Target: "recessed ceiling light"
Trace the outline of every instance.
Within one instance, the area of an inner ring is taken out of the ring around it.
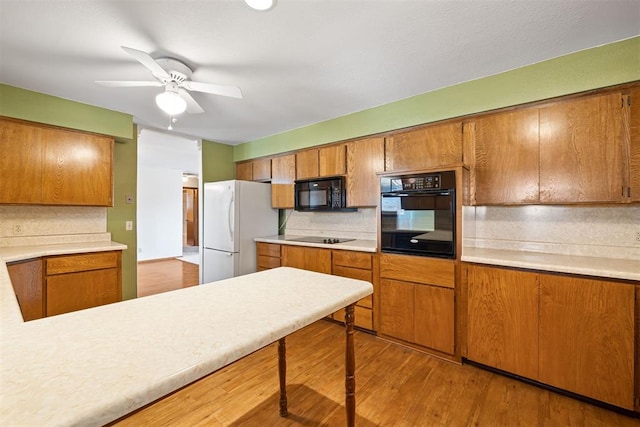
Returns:
[[[266,11],[270,10],[275,7],[276,3],[277,0],[245,0],[246,4],[250,7],[256,10],[262,11]]]

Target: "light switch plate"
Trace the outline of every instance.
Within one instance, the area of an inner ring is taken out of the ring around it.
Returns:
[[[133,229],[133,222],[131,221],[126,221],[125,225],[125,229],[128,231],[134,230]]]

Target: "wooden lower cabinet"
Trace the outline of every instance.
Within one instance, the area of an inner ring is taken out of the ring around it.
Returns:
[[[281,249],[282,253],[282,265],[285,266],[303,269],[322,273],[331,274],[331,250],[327,249],[300,246],[282,245]]]
[[[334,250],[332,253],[332,274],[337,276],[346,277],[371,282],[374,287],[374,294],[377,286],[376,282],[375,273],[377,266],[376,258],[374,254],[362,252],[339,250]],[[354,309],[355,317],[354,324],[358,327],[373,331],[376,329],[374,325],[374,295],[370,295],[358,301],[357,301]],[[344,322],[344,309],[333,313],[333,319]]]
[[[454,355],[456,350],[455,339],[455,261],[403,255],[382,254],[380,258],[380,316],[379,333],[384,336],[402,341],[449,355]]]
[[[633,411],[635,371],[634,366],[636,330],[635,319],[635,285],[624,282],[475,265],[468,265],[467,270],[468,277],[467,306],[467,358],[530,379]]]
[[[281,245],[261,242],[256,242],[257,258],[257,270],[260,271],[280,267],[281,265]]]
[[[540,316],[539,351],[540,381],[544,383],[631,410],[634,402],[634,286],[615,282],[549,275],[540,275]]]
[[[44,317],[43,290],[43,262],[41,258],[11,263],[7,265],[8,272],[22,313],[23,319],[26,321],[37,319]]]
[[[468,268],[468,311],[467,334],[467,357],[471,360],[525,377],[534,379],[538,378],[538,292],[539,284],[538,275],[534,273],[473,265]]]

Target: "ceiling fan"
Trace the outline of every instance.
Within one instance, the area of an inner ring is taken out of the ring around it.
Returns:
[[[155,81],[95,81],[99,84],[108,87],[164,87],[164,91],[156,96],[156,105],[172,117],[181,114],[186,110],[189,114],[197,114],[205,112],[188,91],[201,92],[235,98],[242,99],[242,94],[240,88],[235,86],[196,82],[190,80],[193,70],[181,61],[174,58],[166,57],[154,59],[146,52],[127,47],[121,45],[122,49],[151,71]]]

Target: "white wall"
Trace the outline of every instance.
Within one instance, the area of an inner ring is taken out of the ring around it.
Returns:
[[[199,142],[195,140],[146,129],[142,129],[138,139],[137,228],[138,261],[175,257],[182,256],[183,214],[182,177],[184,173],[200,175],[201,156]]]

